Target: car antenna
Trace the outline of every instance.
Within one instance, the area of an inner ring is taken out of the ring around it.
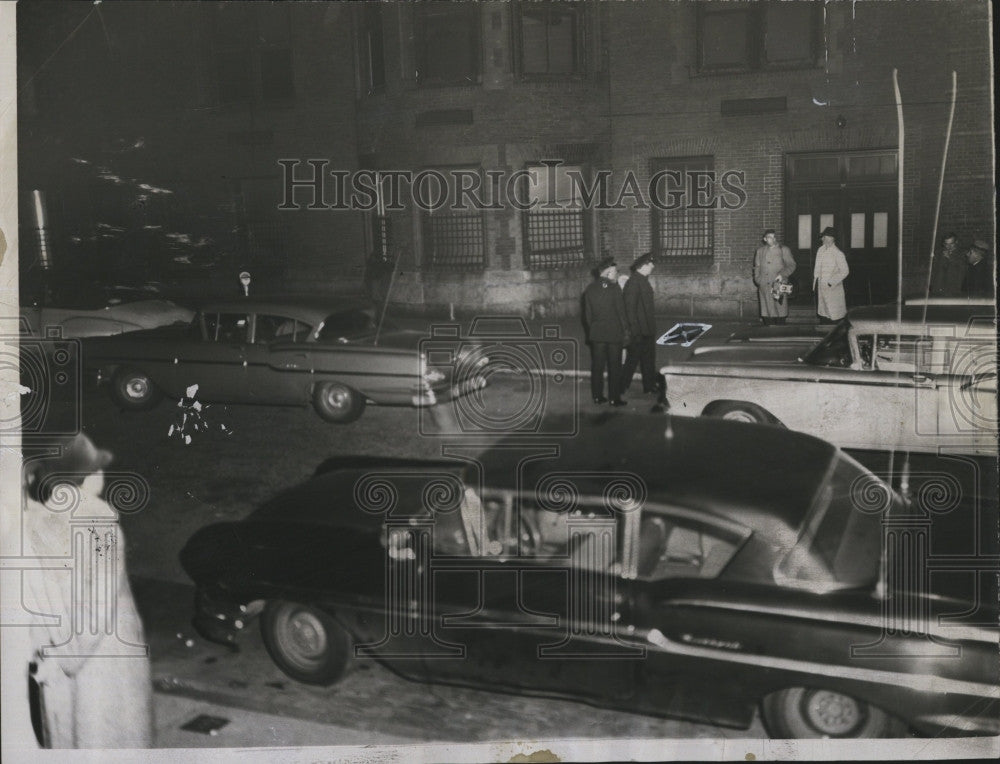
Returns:
[[[387,308],[397,269],[399,259],[402,251],[402,247],[396,247],[396,251],[391,272],[390,273],[389,282],[384,296],[376,329],[373,345],[378,346],[381,329],[383,325]]]

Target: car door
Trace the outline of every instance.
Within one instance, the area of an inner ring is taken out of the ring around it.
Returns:
[[[256,313],[253,317],[252,341],[246,344],[246,356],[249,396],[254,402],[269,403],[296,403],[305,401],[308,393],[308,383],[301,374],[279,368],[281,364],[273,363],[274,347],[280,344],[285,352],[292,348],[294,357],[302,362],[299,366],[305,366],[311,348],[305,341],[312,327],[299,320],[275,313]]]
[[[715,607],[716,601],[731,589],[732,583],[718,577],[749,540],[751,531],[737,524],[720,520],[708,523],[704,515],[679,508],[651,507],[643,511],[635,560],[634,578],[630,585],[631,601],[625,631],[646,649],[646,657],[636,677],[634,708],[656,713],[669,713],[746,726],[751,721],[753,704],[748,705],[741,675],[753,673],[731,663],[727,654],[741,650],[746,642],[746,623],[754,620],[753,613],[734,608],[726,612]]]
[[[591,504],[595,511],[570,514],[541,510],[529,496],[518,496],[513,492],[487,493],[484,499],[485,520],[480,556],[436,570],[434,589],[442,626],[441,635],[448,643],[461,645],[465,651],[461,660],[428,661],[428,674],[440,680],[459,681],[490,687],[581,696],[609,705],[626,705],[634,690],[634,675],[644,652],[621,637],[618,626],[627,600],[617,568],[619,520],[604,513],[600,498]]]
[[[183,356],[177,359],[175,379],[178,387],[188,390],[194,385],[198,385],[194,397],[201,400],[238,403],[250,400],[246,351],[250,328],[250,314],[246,312],[228,312],[206,311],[202,316],[203,340],[187,347]]]

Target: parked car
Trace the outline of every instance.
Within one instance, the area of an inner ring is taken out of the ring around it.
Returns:
[[[315,297],[238,298],[204,306],[187,325],[90,340],[83,344],[84,367],[110,383],[110,395],[124,409],[143,410],[154,406],[165,394],[180,399],[196,384],[199,401],[293,405],[310,403],[325,420],[344,424],[360,417],[367,403],[391,405],[431,405],[442,399],[482,387],[486,380],[475,372],[488,362],[488,358],[454,359],[451,365],[430,366],[419,350],[422,332],[400,329],[387,322],[379,329],[374,306],[354,299]],[[477,354],[478,347],[468,346],[465,354]]]
[[[666,362],[661,368],[667,383],[667,396],[673,413],[686,416],[706,415],[753,422],[779,424],[818,436],[846,448],[997,453],[997,328],[992,304],[904,304],[898,321],[896,305],[857,308],[808,350],[802,344],[807,335],[771,338],[766,341],[730,339],[722,343],[702,343],[680,362]]]
[[[193,319],[194,311],[165,298],[159,290],[152,286],[109,286],[88,282],[57,282],[22,293],[20,309],[21,324],[31,336],[46,336],[47,331],[54,328],[59,330],[63,338],[79,338],[111,335],[178,324],[187,325]]]
[[[271,659],[291,678],[310,684],[331,685],[360,662],[375,658],[409,679],[572,698],[603,706],[747,728],[760,707],[769,732],[778,737],[864,737],[901,735],[909,728],[924,732],[996,733],[997,630],[937,616],[972,612],[965,600],[919,589],[924,578],[883,561],[883,523],[905,509],[898,496],[850,457],[825,441],[779,428],[705,419],[607,414],[583,416],[577,436],[546,447],[507,436],[469,462],[413,461],[358,456],[325,461],[313,478],[274,497],[242,520],[205,526],[193,535],[180,553],[180,563],[197,586],[195,625],[205,638],[233,646],[256,618]],[[899,629],[887,603],[903,601],[928,613]],[[996,604],[986,593],[983,605],[987,624]]]

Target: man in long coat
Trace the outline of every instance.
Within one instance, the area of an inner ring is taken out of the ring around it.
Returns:
[[[627,347],[622,376],[622,392],[628,392],[637,364],[641,372],[644,393],[658,393],[657,374],[655,367],[655,337],[656,333],[654,311],[653,289],[648,277],[654,268],[652,253],[646,253],[635,260],[631,266],[633,274],[626,283],[623,292],[625,310],[631,341]]]
[[[786,279],[796,270],[796,264],[788,245],[779,245],[774,229],[768,229],[763,236],[764,244],[756,250],[753,265],[753,281],[757,285],[761,320],[766,324],[784,324],[788,314],[788,299],[775,300],[772,290],[774,281],[779,278]]]
[[[150,748],[153,736],[151,667],[142,625],[127,576],[123,540],[114,510],[101,497],[104,485],[103,468],[111,461],[111,453],[96,448],[84,434],[64,441],[59,457],[33,460],[25,469],[24,545],[30,555],[62,564],[25,573],[23,596],[32,611],[41,614],[30,630],[34,644],[32,676],[39,690],[38,731],[44,748]]]
[[[814,267],[813,286],[818,298],[817,313],[824,322],[836,322],[846,315],[846,301],[843,281],[850,274],[844,253],[835,245],[836,233],[832,227],[827,227],[821,233],[822,244],[817,250]]]
[[[588,339],[591,349],[591,389],[594,402],[601,405],[610,399],[611,406],[621,406],[626,404],[621,398],[621,355],[627,332],[627,325],[622,291],[617,282],[617,267],[613,258],[603,258],[594,271],[595,279],[585,290],[583,296],[583,310]],[[604,398],[604,378],[606,370],[608,378],[608,398]]]

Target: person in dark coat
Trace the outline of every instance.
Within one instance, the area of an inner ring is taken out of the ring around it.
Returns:
[[[584,321],[591,350],[591,389],[594,402],[600,404],[610,401],[612,406],[621,406],[626,404],[621,398],[621,354],[628,330],[622,291],[617,282],[617,267],[613,258],[608,257],[602,260],[594,270],[595,279],[585,290],[583,296]],[[606,370],[608,378],[608,398],[604,397],[604,378]]]
[[[654,268],[652,253],[646,253],[635,260],[631,266],[633,274],[626,283],[623,292],[625,310],[631,341],[627,347],[622,377],[622,392],[628,392],[636,367],[640,367],[644,393],[658,393],[657,376],[655,365],[655,324],[653,290],[648,278]]]
[[[949,233],[942,239],[942,247],[934,259],[932,268],[931,285],[931,296],[938,297],[953,297],[961,294],[962,286],[967,264],[958,247],[957,236],[953,233]]]
[[[993,297],[995,289],[995,283],[992,265],[988,257],[990,249],[988,244],[982,240],[976,240],[966,254],[967,267],[962,285],[962,294],[971,297]]]

